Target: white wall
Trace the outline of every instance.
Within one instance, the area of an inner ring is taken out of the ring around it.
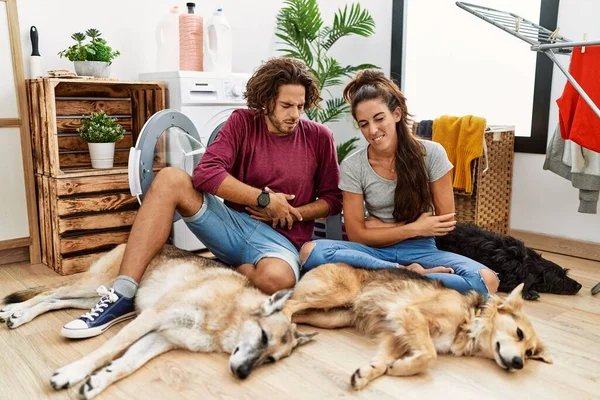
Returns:
[[[40,52],[43,58],[42,71],[60,68],[73,69],[72,63],[57,56],[58,52],[73,44],[70,34],[78,31],[82,32],[89,28],[98,28],[112,47],[119,50],[122,55],[113,62],[111,75],[116,78],[135,80],[140,72],[152,72],[156,64],[155,29],[160,18],[167,13],[172,5],[179,5],[181,10],[186,10],[185,1],[152,0],[142,1],[107,0],[100,2],[76,0],[49,1],[45,0],[18,0],[18,7],[26,73],[28,75],[28,57],[31,52],[29,30],[31,25],[37,26],[40,36]],[[208,18],[217,7],[223,7],[233,31],[233,72],[252,72],[264,60],[278,55],[275,33],[276,16],[284,2],[280,0],[260,0],[260,12],[257,1],[235,0],[196,0],[196,13]],[[353,37],[341,39],[331,50],[330,54],[334,56],[343,64],[373,63],[379,66],[389,75],[391,51],[391,18],[392,2],[388,0],[362,0],[360,4],[370,12],[376,22],[376,34],[369,38]],[[352,0],[320,0],[319,4],[325,25],[332,25],[335,11],[346,4],[351,4]],[[349,120],[331,126],[338,142],[359,134]]]
[[[517,153],[515,157],[511,217],[512,228],[589,241],[600,243],[600,214],[582,214],[577,212],[579,204],[578,190],[572,187],[571,182],[542,168],[546,156],[529,154]],[[600,25],[597,20],[600,13],[600,0],[561,0],[558,18],[560,34],[572,40],[582,40],[584,31],[588,33],[589,40],[600,39]],[[566,80],[564,75],[556,66],[554,67],[549,124],[549,140],[558,122],[558,111],[555,100],[562,94]],[[559,61],[565,65],[569,64],[569,56],[559,56]]]

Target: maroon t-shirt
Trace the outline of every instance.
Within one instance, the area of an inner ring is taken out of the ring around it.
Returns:
[[[263,115],[257,115],[251,110],[241,109],[233,112],[221,129],[217,139],[210,145],[193,173],[193,185],[198,190],[212,194],[216,194],[218,188],[229,174],[242,182],[259,189],[269,187],[272,191],[296,195],[290,203],[294,208],[313,202],[318,198],[328,202],[331,216],[341,212],[342,195],[338,187],[340,174],[333,135],[328,127],[302,118],[293,133],[285,136],[275,135],[269,132]],[[284,228],[275,228],[298,248],[311,239],[314,226],[313,221],[295,222],[291,230]],[[227,205],[241,212],[246,212],[244,206],[226,201]]]

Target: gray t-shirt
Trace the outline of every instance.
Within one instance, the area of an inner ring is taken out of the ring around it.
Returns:
[[[353,193],[363,194],[366,208],[369,214],[380,219],[385,222],[395,222],[393,217],[394,205],[394,195],[397,181],[383,178],[374,171],[368,160],[367,146],[349,156],[341,163],[341,179],[338,187],[342,190]],[[434,182],[442,177],[453,168],[442,145],[436,142],[416,139],[425,146],[425,166],[430,182]]]

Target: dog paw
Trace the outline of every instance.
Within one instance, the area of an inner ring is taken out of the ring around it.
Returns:
[[[94,374],[89,377],[80,388],[79,393],[79,398],[86,400],[91,399],[95,397],[107,388],[110,383],[110,375],[112,371],[107,367]]]
[[[89,377],[82,385],[79,390],[79,398],[84,400],[88,400],[93,398],[99,394],[102,390],[96,386],[93,377]]]
[[[9,317],[8,316],[7,322],[6,320],[7,325],[10,329],[14,329],[30,321],[32,319],[27,317],[26,313],[18,312],[16,312]]]
[[[80,366],[75,363],[73,363],[56,371],[50,380],[50,384],[55,390],[59,390],[67,388],[82,380],[87,376],[86,369]]]
[[[354,390],[360,390],[364,388],[368,383],[370,381],[361,375],[360,368],[354,372],[354,373],[351,378],[351,385]]]
[[[524,292],[522,294],[523,299],[528,300],[538,300],[540,297],[539,293],[537,291],[531,290],[532,291]]]
[[[7,305],[0,309],[0,323],[2,323],[6,322],[13,313],[13,311],[14,307],[10,305]]]

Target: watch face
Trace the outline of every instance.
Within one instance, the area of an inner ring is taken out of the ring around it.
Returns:
[[[258,198],[258,202],[259,206],[264,207],[266,207],[269,203],[270,198],[268,193],[261,193]]]

